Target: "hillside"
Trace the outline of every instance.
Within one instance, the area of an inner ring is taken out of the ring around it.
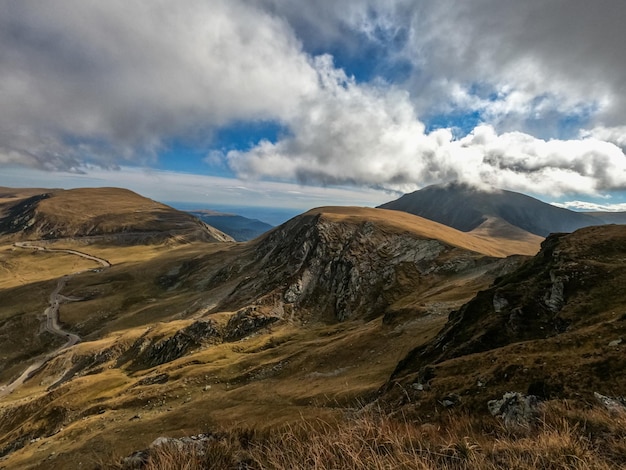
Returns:
[[[142,243],[148,240],[161,241],[165,239],[198,240],[219,242],[234,241],[230,237],[187,214],[141,196],[128,190],[117,188],[87,188],[67,190],[44,190],[0,188],[0,236],[8,236],[15,240],[55,239],[97,237],[118,242],[133,243],[138,241]]]
[[[405,195],[394,201],[381,205],[380,208],[407,212],[450,226],[467,233],[477,228],[490,219],[498,219],[509,225],[538,236],[545,237],[552,233],[571,232],[580,228],[600,224],[599,219],[588,214],[576,212],[550,205],[528,196],[510,191],[495,189],[491,191],[480,190],[464,184],[450,183],[451,184],[429,186],[418,191]]]
[[[497,280],[495,284],[451,314],[447,324],[435,339],[413,350],[397,367],[387,388],[394,390],[393,383],[400,383],[408,390],[412,401],[431,406],[443,397],[453,395],[458,398],[459,406],[473,408],[508,391],[519,391],[549,398],[594,401],[594,391],[604,395],[621,396],[626,388],[626,362],[623,352],[623,341],[626,336],[626,299],[622,287],[626,279],[626,230],[620,226],[587,227],[571,234],[552,235],[544,242],[540,253],[513,272]],[[428,384],[428,391],[416,393],[412,383]]]
[[[345,407],[373,397],[397,364],[415,345],[432,339],[445,323],[448,313],[469,300],[474,294],[519,265],[521,257],[503,258],[502,247],[409,214],[372,209],[321,208],[302,215],[247,244],[194,243],[176,246],[116,246],[93,244],[81,249],[111,262],[112,267],[91,269],[88,265],[61,285],[53,277],[63,265],[75,273],[69,262],[88,262],[71,254],[21,250],[13,247],[3,250],[4,268],[15,273],[18,280],[0,289],[1,314],[0,379],[6,385],[22,374],[26,365],[63,345],[64,340],[39,332],[40,316],[56,286],[61,286],[60,325],[82,342],[57,351],[10,393],[0,396],[0,455],[16,468],[45,468],[50,449],[55,449],[55,465],[73,466],[96,452],[129,454],[161,435],[206,432],[206,426],[227,427],[240,423],[261,428],[300,420],[339,417]],[[35,262],[58,269],[46,273],[26,271]]]

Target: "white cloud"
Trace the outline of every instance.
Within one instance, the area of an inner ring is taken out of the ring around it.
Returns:
[[[317,88],[315,73],[289,25],[248,2],[231,0],[169,2],[165,0],[147,2],[119,0],[59,0],[51,2],[0,0],[0,96],[2,111],[0,115],[0,163],[19,163],[32,167],[68,170],[86,159],[107,166],[130,160],[149,162],[168,138],[206,138],[213,128],[237,120],[290,119],[298,102]]]
[[[574,192],[592,194],[605,190],[626,188],[626,157],[618,146],[591,138],[575,140],[544,140],[519,132],[511,132],[498,135],[492,126],[482,124],[461,140],[453,140],[451,131],[443,129],[426,134],[424,125],[418,119],[407,93],[397,89],[358,85],[332,66],[329,57],[316,61],[321,89],[308,100],[302,103],[303,108],[292,123],[292,134],[276,143],[263,142],[248,151],[230,151],[228,157],[231,167],[242,177],[294,179],[313,184],[352,184],[403,191],[418,189],[420,185],[444,181],[458,180],[477,185],[490,185],[529,192],[557,195]]]
[[[608,204],[601,204],[585,201],[580,201],[576,200],[574,201],[569,201],[561,203],[552,202],[552,205],[568,209],[575,210],[583,211],[606,212],[626,212],[626,203]]]
[[[161,201],[172,201],[197,203],[203,207],[208,207],[220,205],[286,208],[303,211],[315,207],[333,205],[375,206],[396,198],[397,194],[363,188],[324,188],[298,185],[293,183],[258,181],[253,184],[247,181],[230,178],[130,167],[122,167],[118,170],[109,170],[98,168],[85,168],[83,173],[48,172],[40,170],[18,168],[5,168],[0,174],[0,186],[43,187],[58,187],[67,189],[81,187],[99,187],[108,186],[128,188],[144,196]]]
[[[626,148],[626,124],[621,126],[609,127],[599,126],[589,130],[581,130],[581,137],[591,137],[600,140],[613,143],[623,148]]]

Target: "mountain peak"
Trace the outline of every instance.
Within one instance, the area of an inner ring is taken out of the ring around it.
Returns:
[[[555,232],[570,232],[583,227],[602,224],[602,222],[590,215],[556,207],[529,196],[511,191],[493,188],[479,188],[458,181],[444,184],[433,185],[403,196],[397,200],[378,206],[381,208],[408,212],[455,228],[465,232],[473,231],[489,220],[495,218],[532,234],[544,237]]]

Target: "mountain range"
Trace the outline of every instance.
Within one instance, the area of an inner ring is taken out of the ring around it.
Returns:
[[[616,225],[586,227],[573,233],[540,234],[604,220],[596,215],[572,213],[508,191],[481,192],[459,184],[424,189],[379,208],[331,207],[315,208],[242,244],[195,217],[122,189],[108,188],[72,190],[21,190],[2,188],[0,194],[0,354],[0,468],[78,468],[90,459],[126,456],[163,436],[218,435],[216,430],[251,429],[246,439],[299,422],[342,423],[362,410],[375,408],[389,416],[410,416],[431,426],[444,426],[452,417],[487,414],[487,402],[514,390],[545,401],[566,400],[570,409],[588,409],[595,393],[618,398],[626,387],[622,340],[626,335],[626,299],[621,288],[626,276],[626,228]],[[620,430],[605,431],[598,447],[618,437]],[[610,454],[609,461],[620,465],[626,462]]]

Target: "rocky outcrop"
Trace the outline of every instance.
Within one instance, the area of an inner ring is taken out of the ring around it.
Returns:
[[[224,341],[235,341],[250,335],[267,326],[280,320],[278,316],[257,312],[254,307],[248,307],[234,314],[229,320],[225,328],[224,337]]]
[[[461,395],[474,407],[478,396],[488,390],[499,394],[511,389],[528,390],[528,394],[554,398],[592,399],[592,391],[602,386],[615,390],[624,389],[623,372],[626,363],[619,339],[626,335],[626,316],[623,312],[624,300],[623,285],[626,280],[626,231],[623,226],[586,227],[572,234],[555,234],[546,239],[539,254],[511,273],[496,280],[490,288],[477,293],[473,299],[449,315],[447,324],[434,339],[412,350],[399,364],[382,392],[391,393],[397,383],[411,392],[412,383],[424,383],[421,372],[427,369],[433,371],[429,384],[438,396],[453,392]],[[462,378],[467,371],[483,371],[468,380]],[[411,399],[422,399],[426,394],[410,395]]]
[[[157,338],[150,336],[150,331],[136,340],[134,344],[118,359],[118,365],[131,361],[135,367],[151,367],[173,361],[189,353],[194,349],[222,342],[222,332],[213,319],[197,321],[169,336]]]
[[[335,220],[325,216],[324,212],[312,212],[296,218],[271,232],[257,243],[253,262],[239,270],[257,273],[242,280],[220,309],[241,307],[263,297],[277,298],[291,310],[312,312],[321,317],[340,321],[355,318],[369,318],[383,314],[393,301],[410,292],[422,277],[456,274],[477,268],[494,260],[479,254],[448,245],[438,240],[421,237],[408,231],[393,231],[367,220]],[[215,274],[221,281],[235,274],[232,267]],[[412,276],[411,282],[403,284],[399,281],[400,273],[408,273]]]
[[[560,248],[564,234],[550,236],[543,244],[541,252],[514,272],[499,279],[490,289],[478,293],[474,299],[450,315],[448,324],[434,341],[409,355],[414,358],[420,357],[420,361],[437,362],[446,359],[496,348],[513,342],[548,337],[562,333],[577,319],[561,312],[571,296],[578,292],[578,286],[585,284],[590,285],[598,280],[598,271],[595,263],[573,258]]]
[[[603,395],[597,392],[594,392],[594,396],[597,402],[600,404],[613,416],[626,417],[626,398],[623,397],[613,398]]]
[[[527,396],[517,392],[507,392],[500,400],[492,400],[488,402],[488,408],[492,416],[496,416],[502,420],[506,429],[512,431],[530,428],[537,420],[539,416],[539,403],[536,396],[531,395]]]

